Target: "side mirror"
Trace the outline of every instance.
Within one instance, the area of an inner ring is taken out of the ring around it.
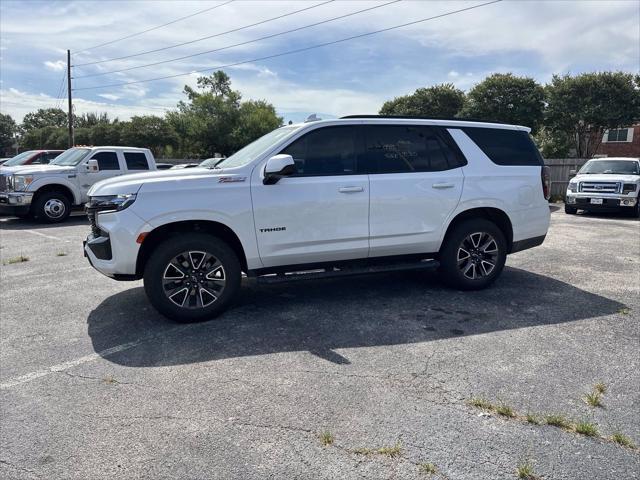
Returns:
[[[296,173],[296,167],[292,155],[280,154],[269,158],[266,164],[264,174],[263,184],[270,185],[277,183],[281,178]]]
[[[86,169],[88,173],[94,173],[99,172],[99,165],[97,160],[95,159],[89,159],[86,165]]]

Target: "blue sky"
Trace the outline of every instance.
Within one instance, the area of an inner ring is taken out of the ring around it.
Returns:
[[[554,74],[604,70],[640,71],[640,2],[635,0],[569,1],[506,0],[499,3],[337,45],[225,69],[245,98],[269,100],[286,119],[298,120],[311,111],[336,116],[357,113],[376,113],[385,100],[437,83],[451,82],[466,90],[492,72],[508,72],[530,76],[544,83]],[[67,106],[63,90],[67,47],[76,53],[73,63],[99,61],[172,45],[223,32],[321,3],[326,0],[293,1],[237,0],[196,16],[132,38],[83,52],[79,50],[135,33],[220,4],[226,0],[198,1],[19,1],[3,0],[0,4],[0,110],[20,120],[25,113],[42,107]],[[76,89],[171,75],[252,59],[380,29],[480,4],[487,0],[453,1],[404,0],[378,9],[294,33],[180,61],[108,75],[74,79]],[[357,1],[335,1],[278,20],[192,44],[142,56],[73,69],[75,77],[135,66],[231,45],[389,2],[361,0]],[[76,112],[105,112],[122,119],[139,114],[161,114],[185,97],[181,94],[185,84],[195,85],[198,73],[171,79],[114,87],[74,91]]]

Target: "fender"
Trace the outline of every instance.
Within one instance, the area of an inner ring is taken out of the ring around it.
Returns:
[[[58,185],[65,187],[73,194],[73,204],[78,206],[81,202],[80,193],[76,185],[65,176],[61,175],[54,176],[41,178],[36,178],[29,186],[28,192],[35,194],[38,190],[45,186]]]

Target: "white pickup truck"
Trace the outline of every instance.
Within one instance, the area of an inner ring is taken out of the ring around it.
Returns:
[[[131,173],[139,173],[156,169],[155,159],[149,149],[128,147],[75,147],[65,151],[48,165],[5,167],[0,168],[0,214],[24,217],[31,215],[44,222],[55,223],[64,221],[69,215],[72,207],[84,204],[88,200],[87,192],[98,181]]]

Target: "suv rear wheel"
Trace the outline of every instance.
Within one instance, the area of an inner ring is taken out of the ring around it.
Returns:
[[[575,207],[571,207],[565,204],[565,205],[564,209],[566,214],[575,214],[577,213],[577,209]]]
[[[189,233],[166,240],[154,250],[146,265],[144,273],[144,288],[151,303],[161,314],[180,322],[194,322],[213,318],[225,310],[239,290],[241,278],[241,268],[237,257],[233,251],[225,242],[211,235],[195,233]]]
[[[507,247],[504,235],[500,229],[491,221],[483,219],[465,220],[454,227],[446,239],[440,253],[440,271],[444,282],[451,287],[466,290],[482,289],[490,285],[500,274],[506,261]]]
[[[57,191],[52,191],[38,194],[32,207],[32,212],[37,219],[50,223],[58,223],[64,221],[69,217],[71,209],[71,203],[64,193]]]

